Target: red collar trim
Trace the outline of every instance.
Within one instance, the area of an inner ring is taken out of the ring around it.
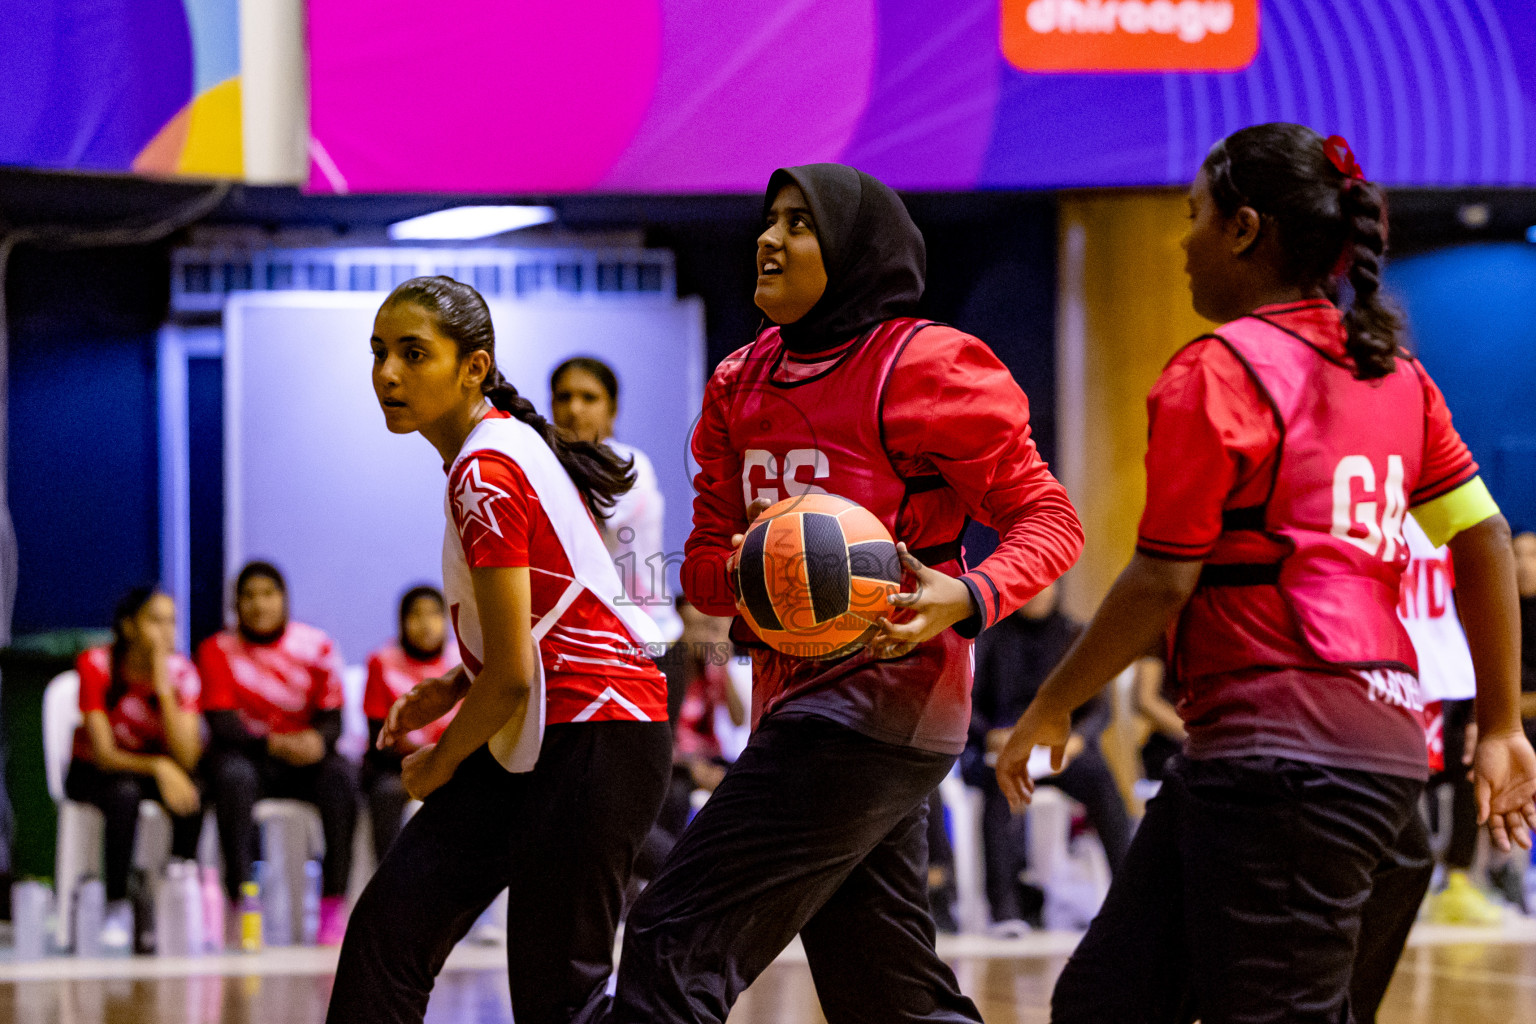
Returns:
[[[1253,315],[1300,312],[1305,310],[1326,308],[1331,309],[1335,308],[1331,302],[1324,298],[1312,298],[1284,303],[1274,303],[1258,307],[1252,311]]]
[[[840,345],[813,353],[799,354],[786,350],[784,355],[785,361],[813,365],[827,362],[838,357],[854,345],[860,338],[855,337]]]

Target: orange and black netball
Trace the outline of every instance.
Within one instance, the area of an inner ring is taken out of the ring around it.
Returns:
[[[901,565],[892,537],[878,518],[862,507],[835,495],[812,494],[791,498],[770,507],[756,519],[747,532],[734,569],[739,612],[762,641],[781,653],[804,658],[831,658],[853,653],[865,642],[881,617],[893,611],[887,598],[901,589]]]

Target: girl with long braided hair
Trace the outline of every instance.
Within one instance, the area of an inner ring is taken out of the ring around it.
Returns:
[[[1135,553],[1083,635],[1022,715],[997,765],[998,782],[1017,808],[1033,794],[1026,763],[1035,745],[1050,746],[1058,764],[1071,730],[1070,714],[1165,633],[1187,744],[1171,763],[1100,913],[1056,984],[1054,1021],[1336,1022],[1350,1019],[1350,986],[1365,903],[1403,843],[1417,840],[1417,804],[1428,772],[1416,654],[1394,611],[1408,551],[1402,523],[1410,512],[1436,545],[1449,543],[1478,684],[1475,769],[1480,813],[1498,846],[1528,845],[1536,816],[1536,758],[1518,720],[1519,617],[1508,529],[1432,380],[1402,346],[1403,319],[1380,289],[1387,232],[1384,190],[1365,178],[1346,141],[1294,124],[1264,124],[1238,131],[1212,147],[1189,194],[1190,225],[1183,244],[1195,311],[1221,325],[1174,356],[1149,395],[1148,490]]]
[[[627,601],[596,524],[634,480],[629,466],[604,445],[570,437],[546,421],[497,370],[491,314],[475,289],[443,276],[411,279],[392,291],[376,315],[372,340],[374,388],[390,432],[422,434],[440,452],[447,476],[443,577],[447,609],[463,664],[448,675],[421,682],[392,705],[376,739],[383,750],[458,707],[441,736],[404,757],[400,776],[408,793],[425,804],[402,830],[353,911],[342,947],[328,1021],[421,1022],[435,977],[452,948],[501,890],[510,887],[507,955],[513,1010],[519,1024],[567,1022],[604,994],[622,898],[634,858],[660,807],[670,773],[671,747],[664,678],[651,659],[662,639],[651,619]]]

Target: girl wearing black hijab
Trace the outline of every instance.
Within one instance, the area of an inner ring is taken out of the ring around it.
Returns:
[[[629,917],[611,1020],[624,1024],[723,1021],[737,997],[798,932],[828,1021],[975,1021],[981,1018],[936,953],[926,894],[926,799],[963,750],[970,718],[970,638],[1041,591],[1076,560],[1083,538],[1075,513],[1030,440],[1027,399],[985,344],[954,329],[914,318],[924,284],[924,241],[897,195],[870,176],[838,164],[776,170],[765,194],[755,302],[774,324],[720,364],[711,378],[691,449],[700,469],[682,579],[686,597],[706,614],[735,615],[730,568],[749,522],[768,504],[798,494],[828,492],[859,503],[879,517],[899,542],[908,586],[865,647],[831,660],[797,659],[764,647],[738,618],[732,637],[754,651],[753,739],[681,839]],[[994,554],[967,572],[959,539],[970,517],[997,528],[1002,541]]]

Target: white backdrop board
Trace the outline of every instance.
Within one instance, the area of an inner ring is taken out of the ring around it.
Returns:
[[[231,575],[250,558],[270,559],[283,570],[290,583],[291,615],[329,631],[351,663],[394,635],[397,599],[411,584],[439,581],[445,481],[440,457],[421,436],[387,432],[371,386],[370,327],[384,293],[281,292],[232,294],[225,310],[225,565]],[[645,450],[655,465],[666,502],[667,551],[681,552],[691,517],[692,492],[686,444],[702,401],[705,351],[703,306],[700,300],[628,296],[491,300],[499,366],[508,379],[547,416],[549,372],[564,359],[579,354],[598,356],[614,367],[622,387],[616,437]]]

